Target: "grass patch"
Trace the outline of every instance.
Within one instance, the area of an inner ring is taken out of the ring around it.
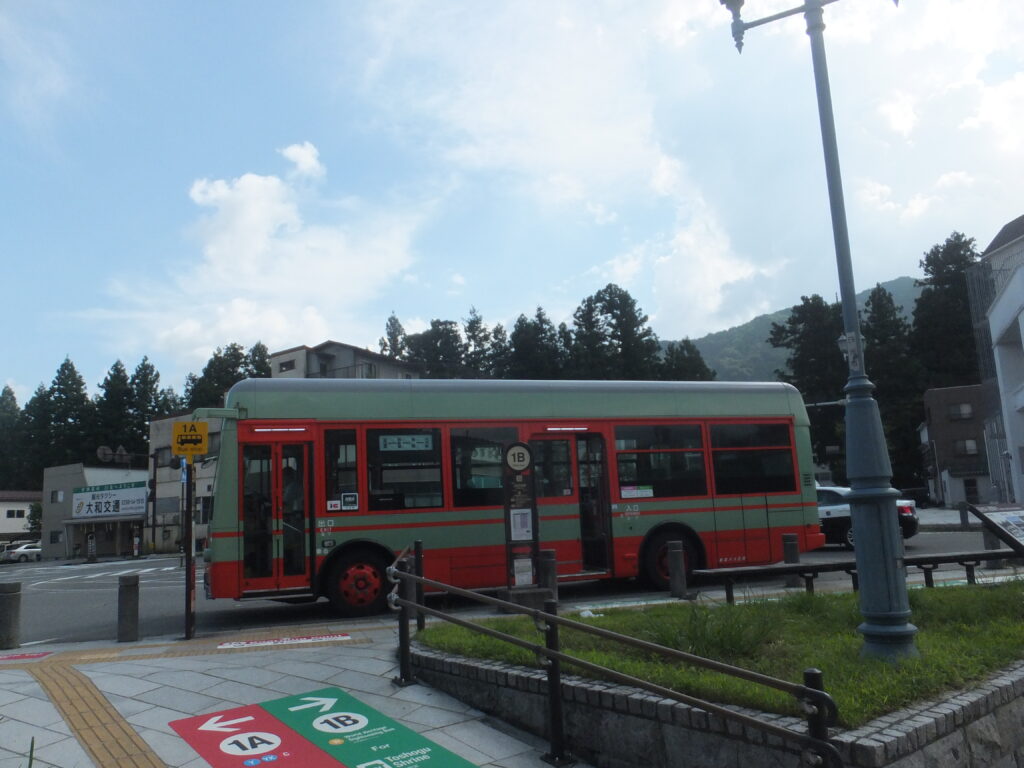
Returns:
[[[835,698],[843,726],[854,728],[876,717],[972,683],[1024,657],[1024,582],[1014,581],[1000,584],[912,590],[909,596],[920,656],[893,664],[859,657],[863,641],[855,629],[862,622],[856,594],[792,595],[777,601],[754,601],[732,606],[683,603],[662,604],[641,609],[608,609],[602,615],[576,620],[794,682],[801,682],[804,668],[815,667],[823,670],[826,690]],[[786,694],[623,646],[563,627],[560,640],[564,652],[699,698],[800,716],[795,702]],[[416,635],[423,645],[471,657],[501,660],[525,666],[538,666],[535,654],[453,625],[437,624]],[[527,617],[488,619],[486,625],[542,645],[545,639]],[[583,674],[566,664],[566,672]]]

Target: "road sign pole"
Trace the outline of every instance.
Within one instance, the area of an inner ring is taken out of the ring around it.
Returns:
[[[195,587],[196,587],[193,532],[193,499],[194,477],[193,459],[191,455],[187,456],[186,472],[186,492],[185,509],[182,516],[182,536],[184,549],[186,578],[185,589],[185,640],[193,639],[195,631]]]

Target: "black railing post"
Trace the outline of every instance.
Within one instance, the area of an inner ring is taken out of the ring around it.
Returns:
[[[395,562],[398,581],[398,595],[402,601],[399,614],[399,677],[394,679],[395,684],[402,686],[410,685],[415,683],[411,668],[410,610],[408,603],[413,592],[411,582],[405,577],[409,571],[409,563],[404,557]]]
[[[828,715],[820,705],[805,702],[805,710],[809,736],[820,741],[826,741],[828,737],[827,719]],[[824,692],[823,674],[821,670],[814,668],[804,670],[804,683],[805,687],[815,690]]]
[[[414,574],[422,579],[424,575],[423,562],[423,544],[422,540],[415,540],[414,545]],[[415,586],[415,601],[418,607],[424,604],[424,599],[423,586],[421,582],[417,582]],[[425,627],[425,614],[417,609],[416,618],[417,631],[423,631]]]
[[[572,760],[565,750],[564,726],[561,690],[560,659],[552,657],[546,658],[548,685],[548,702],[550,745],[550,752],[542,757],[544,761],[557,766],[569,764]],[[560,653],[559,626],[556,622],[547,621],[545,632],[546,649],[555,653]],[[557,615],[557,600],[545,600],[544,611],[550,615]]]
[[[119,575],[118,599],[117,642],[137,642],[139,638],[139,575],[135,574]]]

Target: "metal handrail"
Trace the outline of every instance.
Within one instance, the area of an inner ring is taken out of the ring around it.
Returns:
[[[841,757],[833,744],[827,741],[827,727],[837,722],[838,712],[834,700],[825,691],[807,684],[801,685],[599,628],[559,616],[554,611],[554,601],[550,602],[551,610],[543,611],[449,585],[408,572],[406,561],[398,561],[386,571],[396,586],[387,600],[393,608],[420,612],[528,650],[554,664],[564,662],[620,683],[636,687],[782,738],[799,742],[804,749],[803,755],[808,764],[836,768],[842,765]],[[727,707],[703,700],[561,652],[444,612],[401,596],[397,590],[404,583],[432,588],[510,612],[529,616],[540,629],[564,627],[661,655],[789,693],[800,702],[808,723],[808,733],[802,733],[743,714]],[[403,659],[401,666],[402,682],[408,682],[411,674],[408,658],[408,633],[400,631]],[[820,671],[807,669],[804,681],[820,685]],[[560,696],[560,686],[555,686],[551,695]],[[401,622],[407,626],[408,616]]]

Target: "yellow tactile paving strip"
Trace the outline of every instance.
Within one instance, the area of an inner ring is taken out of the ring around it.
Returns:
[[[165,763],[159,759],[146,743],[109,703],[88,677],[66,663],[37,664],[29,669],[63,717],[65,722],[98,768],[165,768]]]
[[[336,628],[304,627],[290,631],[255,631],[231,636],[230,641],[234,642],[348,633],[348,640],[328,640],[313,644],[251,647],[220,649],[216,647],[227,639],[223,637],[208,638],[176,643],[170,648],[168,643],[150,646],[153,652],[146,653],[147,646],[138,645],[62,652],[36,660],[0,664],[0,669],[25,669],[36,679],[71,731],[98,768],[166,768],[165,764],[127,722],[86,675],[76,669],[73,665],[82,664],[232,653],[266,651],[274,647],[291,649],[369,643],[371,638],[358,636],[382,627],[340,631]]]

